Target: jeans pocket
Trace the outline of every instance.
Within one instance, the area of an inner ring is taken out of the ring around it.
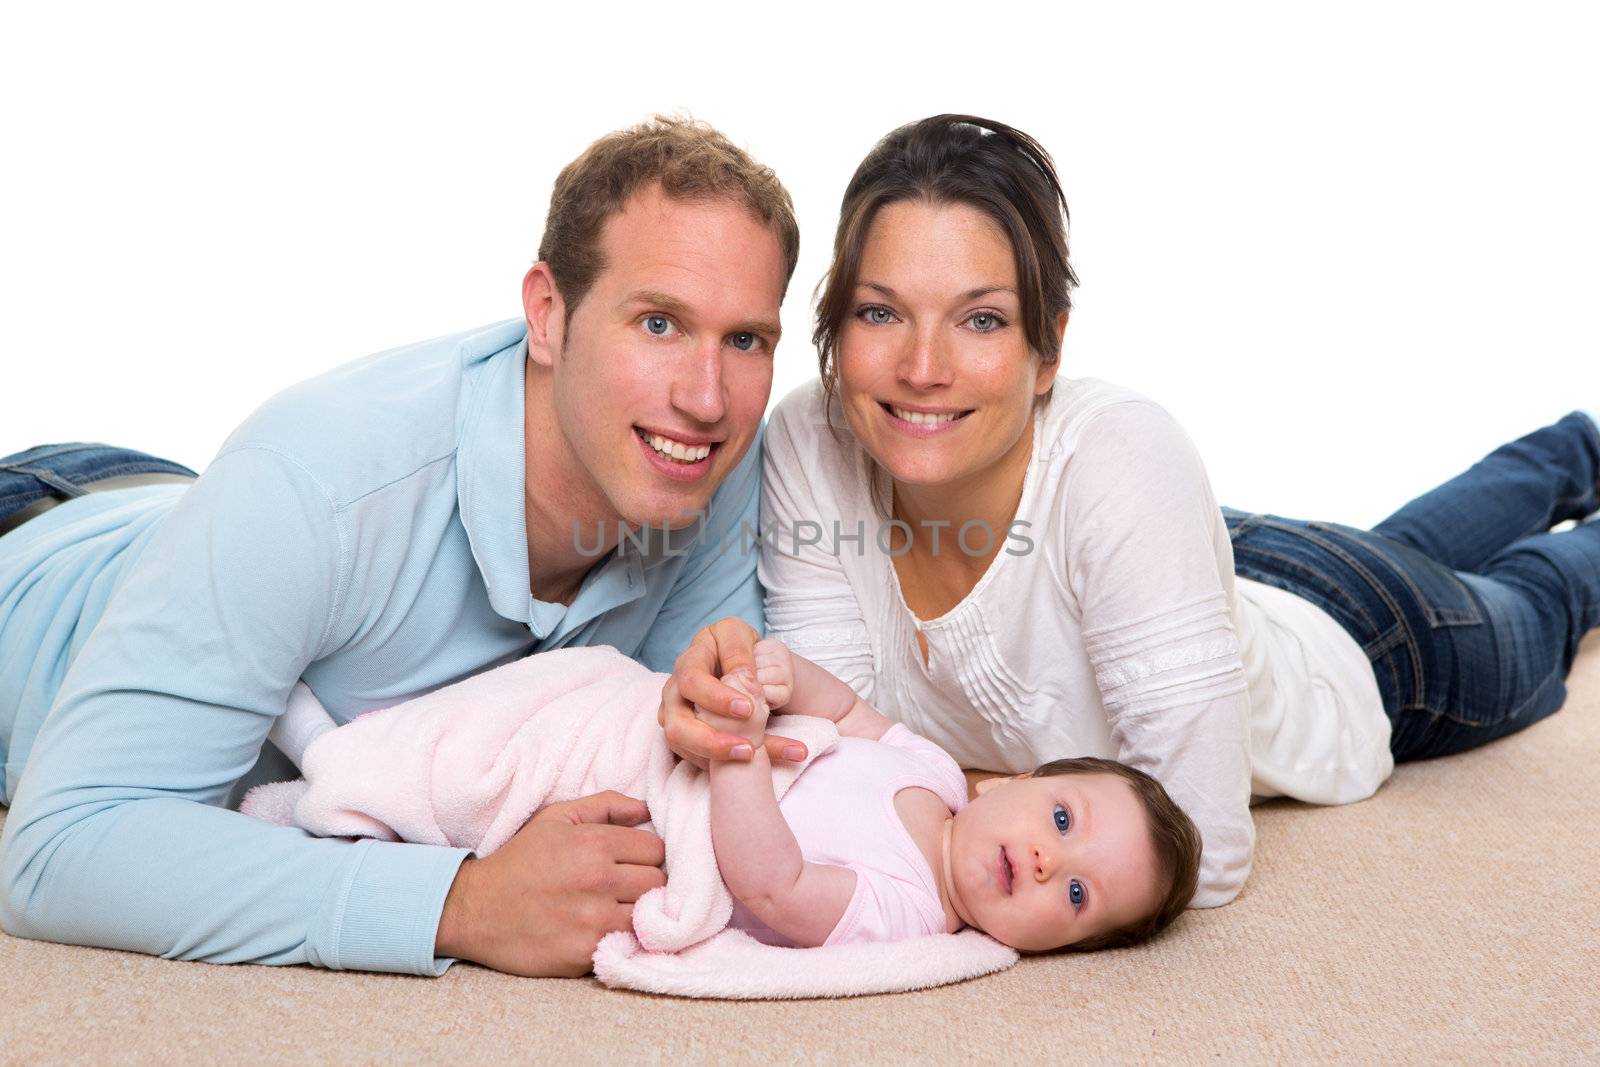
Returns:
[[[1362,554],[1369,555],[1387,574],[1373,576],[1373,580],[1382,581],[1409,600],[1432,628],[1478,625],[1484,621],[1483,612],[1474,594],[1455,572],[1413,548],[1378,534],[1365,531],[1355,531],[1325,523],[1311,522],[1309,528],[1324,534],[1342,534],[1359,533],[1357,543]]]

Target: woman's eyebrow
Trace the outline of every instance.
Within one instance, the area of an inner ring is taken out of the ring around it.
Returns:
[[[963,301],[975,300],[993,294],[1005,294],[1013,297],[1017,296],[1015,290],[1008,286],[997,286],[980,287],[969,291],[962,296]]]
[[[1004,285],[990,285],[975,288],[961,294],[958,300],[963,302],[978,299],[987,295],[999,293],[1016,297],[1016,291],[1012,287]],[[876,282],[868,281],[858,281],[858,287],[871,289],[891,299],[897,298],[898,294],[891,288]]]

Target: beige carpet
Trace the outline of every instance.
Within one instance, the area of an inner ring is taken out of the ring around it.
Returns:
[[[0,1062],[618,1062],[656,1061],[1205,1062],[1600,1062],[1600,638],[1591,638],[1576,666],[1567,708],[1542,724],[1471,754],[1402,767],[1374,799],[1342,809],[1317,809],[1280,801],[1258,809],[1257,863],[1246,892],[1229,908],[1189,914],[1158,942],[1135,950],[1028,960],[1001,975],[922,993],[834,1001],[738,1003],[696,1002],[606,990],[592,980],[521,980],[461,964],[439,979],[247,966],[224,967],[0,938]]]

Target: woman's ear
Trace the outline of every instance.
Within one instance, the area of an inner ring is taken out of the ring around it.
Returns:
[[[1061,312],[1057,317],[1056,324],[1058,356],[1055,360],[1047,362],[1042,359],[1039,360],[1036,372],[1035,395],[1041,397],[1050,392],[1059,371],[1061,363],[1060,348],[1068,320],[1068,312]]]
[[[523,304],[528,334],[528,359],[547,368],[552,367],[561,348],[565,322],[564,302],[547,263],[541,261],[533,265],[525,276],[522,289]]]

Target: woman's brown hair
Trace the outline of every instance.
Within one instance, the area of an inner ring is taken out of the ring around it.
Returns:
[[[1069,261],[1067,240],[1068,208],[1054,165],[1046,150],[1030,136],[1005,124],[969,115],[941,114],[901,126],[880,140],[858,166],[844,193],[830,268],[820,284],[813,341],[817,348],[821,374],[830,401],[837,387],[837,346],[840,333],[853,309],[863,249],[877,212],[888,204],[905,201],[968,205],[992,219],[1009,238],[1015,259],[1024,332],[1031,349],[1048,363],[1059,359],[1058,315],[1071,310],[1070,290],[1079,283]]]

